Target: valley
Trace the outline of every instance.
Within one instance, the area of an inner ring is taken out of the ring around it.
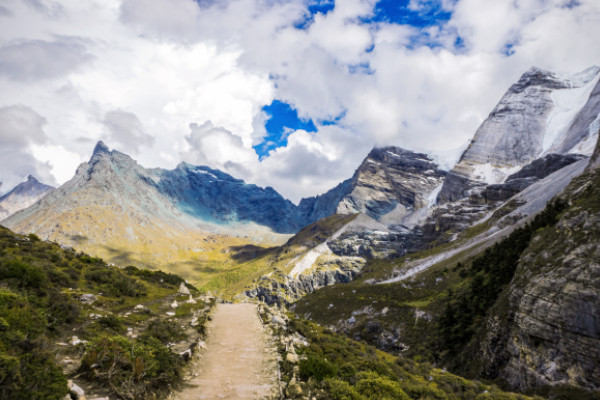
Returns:
[[[57,188],[41,185],[33,176],[0,199],[6,217],[1,221],[0,308],[0,396],[24,400],[33,389],[36,398],[81,399],[78,388],[99,399],[187,398],[446,399],[600,399],[600,170],[599,165],[600,67],[591,67],[578,74],[562,75],[532,67],[511,86],[477,131],[456,165],[446,172],[431,156],[394,146],[373,147],[350,177],[325,193],[293,203],[272,189],[250,184],[218,170],[182,162],[174,169],[145,168],[128,155],[98,142],[89,160],[81,164],[72,179]]]

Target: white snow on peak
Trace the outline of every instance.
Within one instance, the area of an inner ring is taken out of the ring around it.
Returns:
[[[598,67],[590,67],[586,71],[573,75],[576,77],[588,71],[594,72],[594,74],[589,73],[585,75],[585,79],[579,77],[579,82],[586,82],[581,86],[573,86],[575,88],[554,90],[550,95],[555,106],[548,116],[542,147],[542,154],[546,154],[552,148],[555,143],[559,143],[567,132],[573,120],[577,114],[586,104],[592,91],[598,82],[600,76]],[[585,80],[591,76],[591,79]]]
[[[579,154],[590,155],[594,152],[596,145],[598,141],[598,136],[600,128],[600,113],[590,125],[589,128],[589,136],[585,139],[569,150],[569,153],[574,153]]]
[[[473,171],[471,175],[477,180],[484,182],[488,184],[496,184],[503,183],[508,176],[515,173],[523,167],[517,165],[513,167],[503,167],[495,166],[489,163],[484,164],[477,164],[473,165]]]
[[[210,176],[216,180],[220,180],[215,175],[207,171],[198,169],[197,170],[193,170],[194,173],[201,174],[205,174]]]
[[[571,85],[572,88],[578,88],[586,85],[595,78],[596,78],[600,71],[600,67],[596,66],[592,66],[582,71],[577,73],[557,72],[554,73],[555,76],[562,81],[567,82]]]
[[[428,203],[428,207],[431,207],[435,205],[436,203],[437,197],[443,186],[443,182],[442,182],[430,193],[427,199]]]

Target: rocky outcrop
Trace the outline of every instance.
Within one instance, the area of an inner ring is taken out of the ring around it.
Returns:
[[[276,304],[283,305],[287,305],[309,293],[313,292],[321,287],[348,282],[355,278],[360,272],[364,266],[364,262],[357,259],[345,259],[341,258],[322,263],[317,269],[312,270],[308,273],[301,274],[294,278],[282,273],[276,275],[264,276],[258,281],[255,288],[248,290],[244,293],[246,297],[255,298],[269,305]]]
[[[509,176],[504,183],[486,186],[483,195],[488,202],[492,202],[505,201],[517,194],[534,183],[548,176],[558,170],[577,161],[587,158],[586,156],[578,154],[549,154],[544,157],[536,160],[531,163],[526,165],[519,171]]]
[[[598,80],[600,68],[592,67],[578,74],[563,76],[533,67],[528,71],[510,88],[487,118],[478,129],[471,143],[462,155],[458,163],[449,174],[438,197],[439,202],[449,202],[478,193],[483,189],[482,184],[502,184],[508,176],[534,160],[548,153],[566,154],[570,152],[581,153],[590,156],[595,143],[597,127],[597,117],[600,113],[599,87]]]
[[[387,224],[397,223],[409,214],[432,203],[430,196],[441,185],[446,174],[428,155],[413,152],[396,147],[373,148],[349,181],[344,182],[324,195],[302,200],[299,206],[307,219],[322,217],[329,213],[347,214],[362,213]]]
[[[35,178],[33,176],[29,175],[26,182],[21,183],[11,190],[11,191],[0,197],[0,221],[8,217],[18,211],[27,208],[54,190],[54,187],[41,183]]]
[[[538,386],[564,384],[594,389],[600,388],[600,300],[600,213],[597,207],[600,202],[600,174],[597,170],[590,174],[585,174],[575,179],[561,197],[572,204],[554,228],[544,230],[533,238],[530,246],[522,256],[515,275],[508,290],[506,304],[497,310],[504,309],[506,313],[492,315],[487,322],[488,328],[481,346],[485,374],[489,377],[501,376],[514,388],[523,390]]]

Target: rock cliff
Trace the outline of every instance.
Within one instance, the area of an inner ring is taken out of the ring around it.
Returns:
[[[446,173],[427,155],[413,152],[396,147],[373,148],[351,178],[323,195],[302,200],[299,206],[308,221],[334,213],[343,214],[362,213],[387,224],[400,223],[403,218],[417,210],[427,206],[435,199],[436,189],[440,188]]]
[[[462,155],[458,163],[449,174],[439,195],[439,201],[444,202],[454,201],[479,192],[488,184],[496,184],[503,183],[507,176],[517,171],[523,166],[546,154],[553,153],[580,153],[590,156],[596,141],[600,109],[600,85],[598,80],[600,68],[591,67],[578,74],[566,76],[543,70],[534,67],[528,71],[510,88],[487,118],[478,129],[471,143]]]
[[[533,238],[529,247],[522,255],[514,277],[508,289],[505,305],[498,305],[487,321],[487,332],[481,343],[481,350],[484,374],[490,377],[500,376],[516,389],[523,390],[538,386],[566,384],[593,389],[600,389],[600,370],[598,363],[600,356],[600,210],[600,173],[597,169],[577,177],[560,197],[570,204],[554,228],[544,230]]]

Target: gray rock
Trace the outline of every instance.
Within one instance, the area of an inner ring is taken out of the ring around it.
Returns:
[[[81,294],[79,301],[85,304],[93,304],[97,299],[95,295],[93,294],[83,294],[82,296]]]
[[[373,148],[358,168],[351,179],[343,182],[335,188],[320,196],[304,199],[300,202],[299,206],[306,220],[311,221],[336,213],[341,214],[363,213],[376,220],[382,220],[387,216],[395,220],[399,220],[413,210],[420,209],[428,204],[428,195],[441,184],[446,174],[429,156],[395,147]]]
[[[186,283],[182,282],[181,283],[178,290],[178,294],[189,295],[190,295],[190,291],[189,290],[185,284]]]

